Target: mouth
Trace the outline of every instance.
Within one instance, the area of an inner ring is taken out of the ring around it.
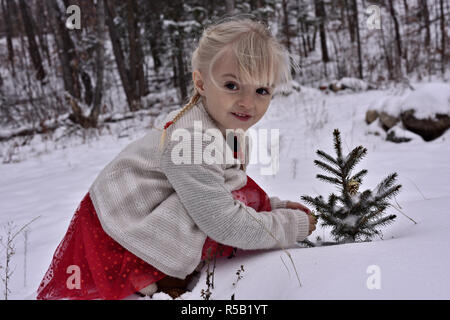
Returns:
[[[242,121],[247,121],[252,117],[249,115],[241,113],[231,112],[232,115],[236,118]]]

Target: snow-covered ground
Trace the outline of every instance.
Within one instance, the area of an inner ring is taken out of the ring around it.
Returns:
[[[320,171],[313,164],[317,148],[332,153],[332,129],[340,128],[345,152],[358,145],[368,148],[368,155],[356,168],[366,168],[369,172],[362,185],[362,189],[372,188],[391,172],[397,172],[402,189],[394,204],[399,209],[389,208],[388,212],[398,214],[395,222],[383,230],[383,237],[369,242],[324,247],[288,249],[301,281],[300,285],[290,259],[283,250],[247,252],[240,251],[234,259],[218,259],[215,269],[212,299],[230,299],[234,293],[236,299],[450,299],[450,246],[448,235],[450,228],[450,131],[432,142],[425,142],[417,135],[397,128],[397,132],[413,138],[411,142],[398,144],[384,141],[385,133],[375,123],[368,127],[364,120],[367,109],[399,110],[413,102],[422,114],[428,115],[432,109],[450,113],[450,85],[441,83],[431,84],[413,84],[417,91],[395,89],[380,91],[344,92],[325,94],[314,89],[306,88],[287,97],[278,96],[273,100],[268,112],[254,129],[280,129],[280,166],[277,175],[260,175],[261,164],[250,165],[247,172],[269,195],[299,202],[302,195],[328,195],[334,187],[319,181],[314,177]],[[69,147],[53,150],[51,143],[34,141],[34,148],[22,150],[21,162],[0,165],[0,224],[13,221],[18,228],[39,216],[28,228],[26,242],[23,233],[15,240],[16,252],[11,263],[15,268],[10,283],[10,299],[34,299],[36,290],[50,262],[55,249],[63,237],[75,210],[98,173],[121,150],[133,140],[145,134],[149,127],[141,124],[139,130],[126,130],[127,134],[115,135],[104,134],[84,143],[67,143]],[[182,299],[202,299],[199,292],[206,287],[206,272],[202,272],[199,281],[192,291],[183,295]],[[318,236],[331,241],[328,230],[319,227],[309,238],[313,240]],[[244,268],[241,279],[233,286],[237,279],[236,273],[242,264]],[[155,294],[153,299],[168,299],[167,294]],[[433,102],[433,106],[417,103],[421,100]],[[0,265],[4,265],[4,250],[0,249],[1,256]],[[5,229],[1,229],[0,233],[5,240]],[[143,299],[133,295],[129,299]]]

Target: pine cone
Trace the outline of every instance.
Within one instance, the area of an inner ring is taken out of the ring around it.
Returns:
[[[347,189],[350,195],[353,196],[357,194],[359,187],[359,182],[354,180],[350,180],[347,185]]]

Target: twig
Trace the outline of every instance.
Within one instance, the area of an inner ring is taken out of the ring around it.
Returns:
[[[295,272],[296,274],[297,279],[301,288],[302,285],[299,276],[291,255],[290,254],[284,247],[278,239],[265,227],[263,223],[252,215],[244,206],[244,208],[250,216],[260,224],[268,234],[272,236],[277,243],[279,244],[280,248],[284,251],[291,261],[292,264]]]
[[[1,240],[0,244],[4,246],[6,250],[6,264],[4,270],[4,279],[1,275],[1,279],[4,284],[5,290],[4,294],[5,300],[8,300],[8,295],[11,291],[9,288],[10,279],[15,270],[10,270],[10,264],[12,256],[15,254],[15,247],[13,241],[17,235],[21,233],[25,228],[37,219],[41,217],[38,216],[26,224],[18,231],[13,235],[11,235],[13,231],[14,227],[14,222],[7,222],[7,237],[5,245]]]
[[[42,216],[38,216],[36,217],[26,224],[17,232],[16,231],[16,235],[15,233],[10,240],[12,242],[17,235],[29,225],[36,220]]]
[[[289,279],[290,277],[290,273],[288,268],[283,259],[281,255],[280,254],[280,258],[283,263],[283,264],[285,267],[288,273]]]
[[[402,209],[402,208],[398,202],[395,196],[394,195],[394,199],[399,208]]]
[[[426,200],[430,200],[424,196],[424,195],[418,187],[410,178],[406,177],[416,188],[420,194],[421,194],[425,201]]]
[[[249,214],[249,216],[259,223],[263,228],[278,244],[280,248],[284,251],[291,261],[292,264],[300,287],[302,286],[299,276],[291,255],[290,254],[284,247],[280,241],[273,235],[271,231],[266,228],[266,227],[260,220],[253,216],[247,208],[247,206],[243,206],[244,210]],[[229,192],[223,185],[221,185],[223,189]]]
[[[417,224],[417,222],[404,213],[399,209],[395,207],[395,206],[391,204],[391,206],[402,214],[413,222],[415,223],[413,224]]]

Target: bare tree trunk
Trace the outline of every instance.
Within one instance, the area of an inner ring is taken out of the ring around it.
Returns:
[[[403,2],[405,10],[405,17],[408,24],[409,22],[409,7],[407,3],[407,0],[403,0]]]
[[[105,13],[104,0],[98,0],[96,9],[97,13],[96,16],[97,20],[96,31],[97,44],[96,55],[96,64],[95,68],[96,80],[96,85],[94,95],[93,106],[91,110],[90,117],[91,121],[96,125],[99,117],[102,100],[103,91],[104,71],[104,53],[105,31]]]
[[[127,0],[127,16],[128,36],[129,54],[128,58],[130,63],[129,66],[129,70],[131,90],[133,91],[134,104],[133,108],[138,111],[141,107],[139,96],[139,87],[137,81],[137,52],[136,33],[136,19],[134,15],[133,4],[133,0]]]
[[[58,54],[63,74],[64,86],[68,95],[64,96],[73,113],[69,114],[69,119],[85,128],[93,127],[97,123],[93,123],[90,118],[85,116],[82,109],[79,106],[78,102],[81,98],[81,86],[79,80],[80,74],[85,90],[84,95],[84,99],[87,104],[91,104],[93,96],[91,80],[89,75],[84,71],[80,69],[77,53],[74,43],[65,25],[61,16],[61,12],[57,0],[47,1],[47,9],[50,16],[55,34],[55,41],[57,45]]]
[[[421,21],[424,25],[425,31],[424,50],[427,57],[427,61],[426,63],[428,71],[428,74],[431,75],[432,71],[432,61],[433,55],[432,57],[430,48],[431,42],[431,38],[430,21],[427,0],[421,0],[419,1],[420,13],[420,17]],[[420,31],[420,35],[421,37],[421,33]],[[423,28],[422,26],[421,31]]]
[[[178,35],[175,35],[174,40],[174,42],[176,50],[176,58],[178,73],[178,79],[177,83],[180,90],[180,95],[181,101],[183,101],[188,97],[187,86],[187,82],[184,70],[185,69],[183,55],[184,57],[183,42],[183,32],[179,26],[177,26],[178,30]]]
[[[288,51],[291,52],[291,43],[289,25],[289,13],[287,9],[288,0],[282,0],[283,21],[283,32],[285,36],[285,44]]]
[[[139,37],[139,44],[137,48],[137,54],[138,54],[137,58],[139,62],[138,61],[138,66],[139,97],[143,97],[149,94],[149,92],[150,92],[146,74],[145,75],[144,68],[145,63],[144,59],[144,55],[140,39]]]
[[[319,31],[321,44],[322,56],[322,61],[325,63],[329,62],[329,58],[327,46],[327,42],[325,28],[325,20],[326,16],[324,4],[323,0],[319,0],[314,2],[315,6],[315,12],[316,16],[319,20]]]
[[[309,45],[310,49],[310,51],[315,51],[316,40],[317,30],[317,26],[315,25],[313,29],[313,35],[311,44]],[[308,36],[308,40],[309,42],[309,38]]]
[[[51,1],[45,1],[50,19],[54,32],[56,45],[62,71],[63,75],[64,87],[67,92],[77,99],[81,99],[81,91],[77,69],[72,67],[72,64],[75,59],[75,49],[71,38],[61,18],[61,13],[56,0]]]
[[[179,24],[181,18],[181,14],[178,8],[183,2],[179,0],[173,0],[170,5],[169,16],[175,23],[174,29],[172,33],[172,40],[174,56],[176,64],[176,72],[174,72],[175,78],[175,82],[179,89],[180,97],[181,101],[187,100],[188,96],[188,82],[186,78],[185,70],[184,53],[184,32],[183,28]]]
[[[393,80],[394,79],[393,72],[393,66],[391,58],[388,50],[387,49],[384,33],[383,23],[380,23],[381,29],[382,44],[383,44],[384,55],[386,60],[387,67],[389,80]]]
[[[81,77],[81,79],[85,90],[84,91],[84,101],[87,106],[91,105],[93,100],[93,89],[91,81],[91,79],[88,73],[83,70],[80,71]]]
[[[114,22],[115,15],[116,17],[114,3],[110,0],[104,0],[105,2],[106,22],[108,26],[109,35],[111,40],[114,55],[119,74],[122,84],[127,100],[130,111],[137,111],[135,97],[133,93],[133,87],[131,83],[129,72],[125,65],[125,61],[122,48],[119,37],[117,33]]]
[[[172,66],[173,73],[172,82],[174,87],[178,87],[178,77],[179,79],[178,73],[176,61],[175,55],[173,55],[171,56],[172,64],[171,62]]]
[[[160,58],[160,52],[158,46],[158,44],[155,37],[151,36],[150,39],[150,45],[153,62],[153,68],[156,74],[160,70],[158,69],[162,67],[162,62]]]
[[[408,53],[410,49],[410,42],[409,23],[410,25],[409,8],[407,2],[407,0],[403,0],[403,2],[405,10],[405,29],[404,34],[406,34],[406,37],[404,38],[403,55],[405,61],[406,71],[408,75],[411,71],[412,71],[408,57]]]
[[[446,50],[445,52],[446,44],[446,31],[445,26],[444,9],[444,5],[443,0],[440,0],[440,18],[441,38],[441,73],[443,77],[445,73],[446,61]]]
[[[353,16],[349,11],[349,7],[350,7],[347,0],[344,0],[344,5],[347,17],[348,27],[350,37],[350,41],[353,43],[354,43],[356,39],[355,34],[355,27],[354,23]]]
[[[355,24],[355,28],[357,44],[358,60],[359,68],[358,66],[359,75],[360,79],[363,79],[363,69],[362,62],[361,45],[359,27],[359,21],[358,14],[357,1],[353,0],[353,16]]]
[[[305,37],[306,30],[305,23],[302,21],[300,24],[301,30],[300,35],[301,33],[302,43],[303,47],[304,57],[307,57],[309,52],[308,48],[307,47],[307,43]]]
[[[138,109],[141,109],[140,97],[145,96],[149,92],[147,83],[144,72],[143,65],[143,56],[142,47],[140,41],[139,31],[138,26],[137,9],[136,0],[127,0],[127,14],[128,36],[130,52],[129,60],[130,62],[129,66],[130,70],[130,80],[132,84],[134,95],[139,102],[137,103],[139,104]]]
[[[139,93],[138,91],[139,87],[137,81],[137,71],[138,67],[137,54],[137,44],[136,37],[137,33],[136,26],[136,21],[134,13],[134,9],[133,0],[127,0],[126,10],[127,14],[128,39],[129,49],[129,78],[134,99],[135,107],[137,110],[141,108],[140,105]]]
[[[227,14],[232,14],[234,10],[235,6],[235,0],[225,0],[225,2],[226,10]]]
[[[425,37],[425,43],[424,43],[427,48],[429,48],[431,39],[430,26],[430,20],[428,7],[427,0],[420,0],[420,2],[421,14],[423,18],[423,22],[425,23],[425,28],[426,32]]]
[[[154,35],[162,34],[162,24],[161,17],[162,9],[158,2],[150,1],[145,2],[145,8],[146,14],[144,18],[145,22],[146,30],[146,34],[144,39],[149,42],[153,63],[153,70],[157,75],[159,70],[163,65],[162,60],[162,45],[163,41]]]
[[[48,16],[45,9],[45,5],[43,1],[37,1],[36,4],[37,8],[37,12],[39,12],[38,18],[36,26],[35,26],[37,31],[39,43],[41,47],[43,52],[44,52],[47,60],[48,66],[52,66],[52,62],[50,56],[47,39],[46,40],[45,30],[47,26],[47,22]]]
[[[393,0],[389,0],[390,12],[391,15],[394,22],[395,35],[397,52],[397,67],[396,65],[397,72],[397,76],[401,76],[401,60],[402,54],[401,39],[398,20],[397,17],[393,3]]]
[[[12,42],[12,31],[11,26],[12,26],[10,17],[12,13],[10,2],[10,1],[6,0],[1,0],[1,3],[3,15],[5,23],[7,45],[8,55],[8,59],[10,63],[13,77],[15,77],[14,52],[14,50]],[[6,1],[6,5],[5,6],[5,1]]]
[[[33,26],[34,24],[27,5],[24,0],[19,0],[19,4],[22,20],[24,26],[28,41],[28,47],[30,56],[33,64],[36,71],[36,77],[39,81],[43,81],[46,77],[46,73],[43,67],[40,52],[35,39],[35,35]]]

